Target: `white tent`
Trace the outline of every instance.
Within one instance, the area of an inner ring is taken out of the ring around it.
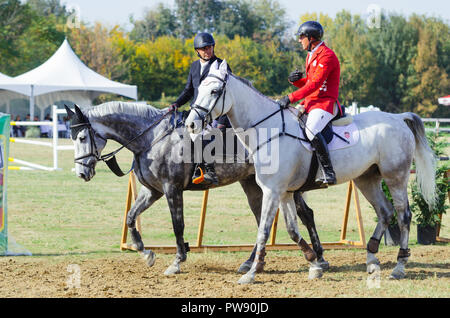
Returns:
[[[20,83],[15,79],[4,74],[0,73],[0,106],[5,105],[5,109],[7,113],[11,113],[10,112],[11,101],[15,99],[23,99],[30,95],[31,91],[31,84],[24,84]]]
[[[31,92],[31,85],[29,84],[24,84],[15,79],[4,74],[0,73],[0,89],[5,90],[12,91],[20,94],[29,96]]]
[[[41,110],[59,100],[71,100],[82,105],[89,104],[102,93],[111,93],[131,98],[137,100],[137,86],[124,84],[112,81],[88,68],[77,56],[73,51],[66,39],[55,53],[44,63],[38,67],[28,72],[14,78],[17,85],[27,85],[31,88],[26,95],[30,97],[30,114],[33,119],[34,113],[34,107],[35,103]]]

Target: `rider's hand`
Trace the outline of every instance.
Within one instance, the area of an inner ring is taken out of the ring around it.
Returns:
[[[296,108],[298,111],[298,117],[300,118],[305,112],[305,107],[302,105],[297,106]]]
[[[174,103],[168,107],[168,110],[171,111],[176,111],[178,107],[179,106],[175,103]]]
[[[283,108],[288,108],[288,107],[290,103],[289,95],[288,97],[287,95],[285,96],[276,102]]]
[[[289,76],[288,77],[289,82],[292,83],[293,83],[299,80],[303,77],[303,73],[297,69],[295,71],[291,72]]]

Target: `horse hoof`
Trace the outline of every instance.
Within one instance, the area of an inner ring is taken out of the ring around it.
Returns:
[[[372,274],[376,272],[379,272],[381,270],[379,265],[377,264],[368,264],[367,267],[367,273]]]
[[[250,284],[254,283],[254,277],[252,275],[248,275],[246,274],[244,275],[239,279],[238,284]]]
[[[396,271],[394,270],[389,277],[389,279],[393,280],[397,280],[405,278],[406,275],[405,272],[400,271]]]
[[[177,274],[181,273],[180,267],[178,266],[172,265],[168,267],[164,273],[164,275],[168,276]]]
[[[318,279],[322,277],[323,275],[323,270],[319,263],[315,263],[317,264],[312,264],[310,265],[308,278],[309,280]]]
[[[329,270],[330,266],[329,267],[329,262],[328,262],[324,260],[320,261],[317,262],[320,267],[323,269],[321,270]]]
[[[246,262],[242,264],[241,265],[237,271],[239,273],[244,274],[246,273],[251,269],[252,263],[249,264]]]
[[[151,267],[154,265],[156,259],[156,255],[153,251],[149,250],[143,250],[142,252],[138,252],[142,257],[148,266]]]
[[[154,252],[150,251],[144,256],[144,260],[145,259],[148,266],[151,267],[153,266],[156,260],[156,254]]]

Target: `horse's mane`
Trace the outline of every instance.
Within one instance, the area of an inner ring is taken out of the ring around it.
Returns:
[[[250,88],[260,96],[265,98],[266,99],[271,101],[272,102],[276,102],[267,96],[263,94],[254,87],[250,80],[244,78],[233,74],[229,74],[231,75],[242,83]]]
[[[89,115],[97,117],[101,117],[114,114],[126,114],[135,115],[142,118],[153,119],[157,116],[161,115],[163,111],[150,105],[146,104],[131,102],[112,101],[95,106],[83,108],[83,112]]]

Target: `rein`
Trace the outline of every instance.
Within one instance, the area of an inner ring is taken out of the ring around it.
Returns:
[[[113,173],[120,177],[125,176],[133,170],[134,166],[134,160],[130,170],[126,173],[122,172],[122,171],[118,165],[115,155],[130,144],[142,136],[157,125],[171,113],[174,113],[174,110],[169,111],[135,137],[128,141],[117,149],[107,154],[100,156],[94,139],[94,135],[97,135],[101,140],[107,141],[107,139],[103,137],[94,130],[91,125],[89,121],[88,122],[72,125],[70,126],[71,130],[73,128],[86,127],[89,132],[91,144],[91,150],[88,154],[75,158],[74,161],[76,163],[89,168],[93,168],[95,163],[90,164],[86,164],[78,160],[80,160],[92,156],[98,161],[103,161],[106,163]],[[151,143],[150,148],[154,146],[158,142],[168,135],[174,130],[176,125],[167,131],[168,132],[160,136]]]
[[[250,129],[256,127],[263,122],[272,117],[278,113],[282,114],[281,115],[282,125],[282,130],[279,134],[274,136],[275,137],[271,137],[263,143],[258,145],[255,150],[251,151],[251,154],[253,154],[258,151],[259,151],[260,148],[274,140],[279,138],[283,136],[287,136],[301,141],[309,141],[305,139],[291,134],[286,132],[286,127],[285,118],[283,110],[284,110],[283,107],[279,106],[280,108],[276,111],[258,122],[250,127]]]

